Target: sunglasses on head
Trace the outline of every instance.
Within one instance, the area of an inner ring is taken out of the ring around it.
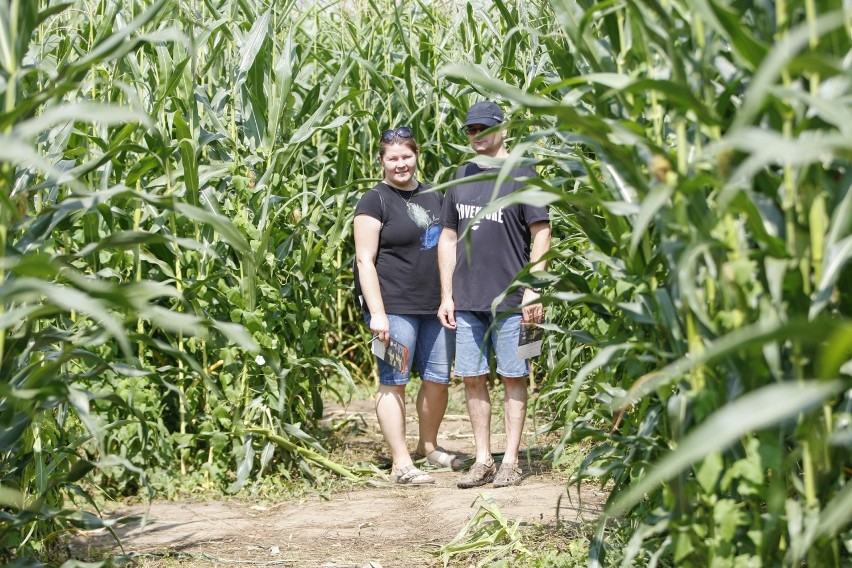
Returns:
[[[385,143],[390,143],[396,137],[405,139],[413,137],[413,133],[410,127],[402,126],[395,129],[386,130],[382,133],[381,137],[381,141]]]
[[[465,127],[466,135],[476,135],[489,129],[489,127],[482,125],[473,125]]]

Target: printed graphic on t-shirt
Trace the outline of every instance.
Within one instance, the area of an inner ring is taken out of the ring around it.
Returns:
[[[481,206],[460,203],[456,203],[456,208],[459,218],[459,222],[463,219],[472,219],[482,210]],[[477,230],[481,221],[491,221],[503,224],[503,208],[491,213],[478,220],[475,224],[471,226],[471,230]]]
[[[416,225],[424,231],[420,239],[422,250],[428,250],[437,246],[442,227],[437,217],[432,217],[426,209],[419,205],[414,203],[407,203],[407,211],[409,216]]]

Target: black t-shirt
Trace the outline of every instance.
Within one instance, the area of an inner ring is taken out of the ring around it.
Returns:
[[[368,215],[382,222],[376,265],[385,313],[408,314],[425,314],[436,313],[440,303],[440,286],[437,259],[437,245],[442,226],[439,221],[443,197],[437,192],[425,192],[430,186],[422,183],[412,192],[398,190],[380,182],[376,187],[364,193],[356,206],[355,215]],[[356,296],[361,297],[359,276],[356,268],[355,279]]]
[[[502,294],[517,274],[529,262],[530,224],[541,221],[549,221],[548,208],[517,204],[503,208],[482,218],[470,230],[466,238],[461,237],[475,215],[494,199],[506,196],[524,187],[525,183],[515,179],[537,176],[532,168],[517,168],[511,172],[500,188],[498,195],[494,197],[495,179],[468,182],[450,187],[444,199],[441,217],[443,226],[457,231],[459,237],[456,249],[456,264],[453,276],[453,297],[455,309],[466,311],[491,311],[493,299]],[[516,310],[522,302],[524,290],[519,290],[505,298],[498,306],[499,311]],[[472,162],[461,167],[456,177],[468,177],[487,172],[498,173],[496,169],[485,169]]]

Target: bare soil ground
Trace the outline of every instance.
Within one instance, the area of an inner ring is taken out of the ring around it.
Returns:
[[[471,519],[479,509],[478,496],[483,493],[491,494],[505,518],[521,521],[524,526],[574,525],[597,518],[606,495],[594,486],[567,487],[564,476],[552,472],[535,447],[536,437],[527,431],[524,446],[532,451],[523,455],[520,464],[526,476],[521,486],[497,489],[490,486],[464,490],[455,487],[460,473],[443,469],[431,471],[437,483],[426,486],[400,486],[378,476],[363,484],[349,485],[339,492],[268,505],[230,500],[211,500],[204,502],[173,502],[163,501],[112,511],[110,517],[137,515],[144,518],[116,529],[126,553],[134,555],[145,566],[201,565],[218,566],[241,564],[339,568],[372,566],[391,567],[441,566],[435,552],[450,541]],[[366,447],[378,461],[386,455],[371,401],[357,401],[345,408],[329,407],[323,420],[330,426],[346,419],[361,426],[346,441],[353,449],[349,453],[362,455]],[[458,414],[446,416],[439,441],[447,450],[469,455],[474,446],[467,416]],[[86,557],[94,551],[121,553],[108,533],[94,531],[77,537],[71,548]],[[505,439],[500,434],[492,438],[492,452],[501,452]],[[408,423],[410,449],[416,445],[416,423]],[[412,406],[407,414],[415,415]]]

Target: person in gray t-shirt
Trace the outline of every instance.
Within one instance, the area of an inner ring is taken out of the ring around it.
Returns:
[[[506,296],[493,313],[492,305],[526,264],[533,261],[533,270],[545,270],[543,256],[550,248],[550,224],[547,208],[520,204],[510,205],[474,220],[479,212],[496,198],[503,197],[525,186],[524,178],[537,176],[531,168],[515,169],[498,189],[494,179],[475,179],[479,174],[498,173],[498,169],[471,162],[461,168],[456,177],[473,179],[448,188],[442,207],[441,220],[443,227],[438,246],[438,258],[441,286],[441,303],[437,315],[445,329],[456,330],[456,348],[454,374],[464,380],[467,404],[476,445],[476,462],[457,484],[461,488],[477,487],[493,481],[495,487],[518,485],[523,477],[518,465],[518,456],[527,403],[528,360],[516,358],[521,321],[540,323],[544,309],[537,301],[538,291],[528,288]],[[505,121],[503,111],[494,102],[484,101],[473,105],[467,112],[465,125],[470,144],[479,156],[502,159],[509,157],[504,142],[507,130],[497,127]],[[503,381],[506,434],[506,446],[499,472],[491,454],[490,441],[491,403],[486,381],[491,351],[495,355],[497,372]]]

